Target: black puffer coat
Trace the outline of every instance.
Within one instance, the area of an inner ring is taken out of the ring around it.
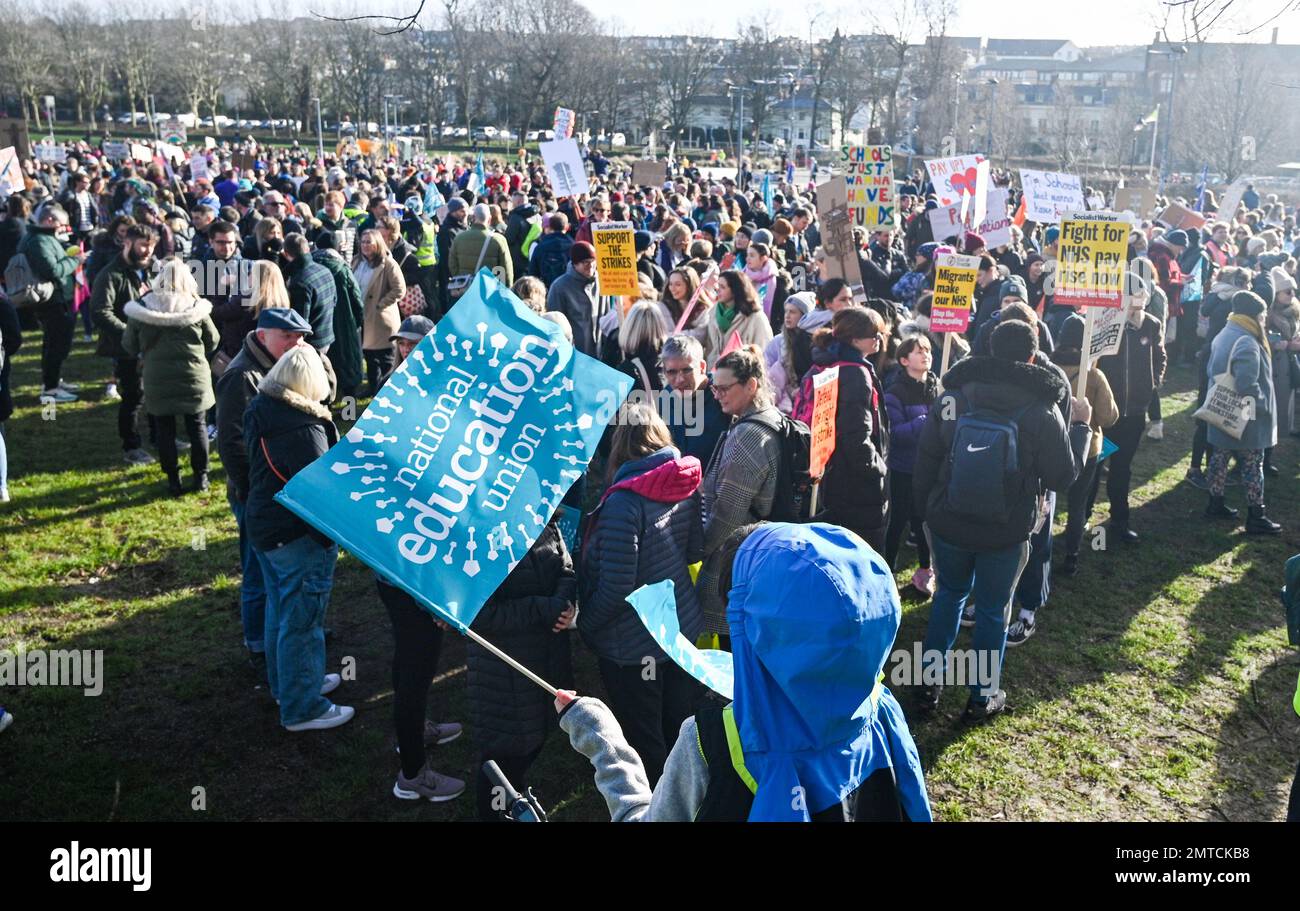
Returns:
[[[553,520],[475,618],[472,629],[553,685],[566,688],[572,681],[570,637],[568,631],[556,633],[551,630],[562,612],[576,603],[577,582],[571,558]],[[483,756],[521,756],[540,747],[557,717],[546,692],[472,640],[467,640],[468,691],[474,737]]]

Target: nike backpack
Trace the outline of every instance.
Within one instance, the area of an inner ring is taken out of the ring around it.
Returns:
[[[945,494],[945,506],[952,513],[972,518],[983,524],[1000,524],[1009,521],[1014,492],[1020,487],[1020,463],[1018,449],[1019,421],[1030,406],[1026,406],[1009,415],[978,409],[964,413],[957,419],[949,459],[949,479]]]

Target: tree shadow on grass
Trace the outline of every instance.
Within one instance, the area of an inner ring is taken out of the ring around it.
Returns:
[[[1230,821],[1284,819],[1300,752],[1300,721],[1292,707],[1300,661],[1294,653],[1289,653],[1268,665],[1253,679],[1250,692],[1238,699],[1231,714],[1226,718],[1218,735],[1209,734],[1215,741],[1215,795],[1204,802],[1205,817]]]

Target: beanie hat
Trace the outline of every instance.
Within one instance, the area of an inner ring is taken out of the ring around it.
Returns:
[[[1232,313],[1253,317],[1257,319],[1265,312],[1266,306],[1263,300],[1256,294],[1250,291],[1239,291],[1232,296]]]
[[[1172,245],[1186,247],[1188,244],[1188,236],[1186,232],[1180,229],[1176,229],[1164,235],[1165,241]]]
[[[636,253],[640,253],[650,248],[654,241],[654,238],[650,231],[643,230],[639,230],[634,233],[634,245]]]
[[[1047,245],[1051,245],[1059,240],[1060,230],[1059,226],[1053,225],[1045,229],[1044,236],[1044,243]]]
[[[1014,297],[1026,302],[1028,301],[1028,295],[1026,287],[1023,280],[1018,276],[1012,276],[1002,282],[999,291],[999,299],[1000,301],[1008,297]]]
[[[963,253],[968,255],[973,253],[977,250],[987,246],[984,238],[979,233],[967,231],[964,236]]]
[[[814,292],[806,291],[790,294],[786,299],[785,304],[794,306],[800,310],[801,314],[806,315],[810,312],[815,309],[816,297]]]
[[[751,240],[755,243],[762,243],[771,246],[773,242],[773,236],[770,230],[765,228],[756,230],[752,233]]]
[[[1274,292],[1285,291],[1289,290],[1295,292],[1297,285],[1295,279],[1280,266],[1275,266],[1270,271]]]
[[[596,254],[593,245],[583,241],[579,241],[574,243],[570,249],[570,259],[572,263],[576,264],[595,259]]]

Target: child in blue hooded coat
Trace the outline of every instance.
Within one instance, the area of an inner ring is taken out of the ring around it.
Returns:
[[[917,752],[898,702],[882,682],[882,670],[900,624],[901,608],[893,577],[883,560],[850,531],[830,524],[763,523],[738,529],[724,546],[722,579],[734,658],[734,702],[702,709],[684,722],[657,785],[651,790],[639,757],[627,744],[615,718],[601,701],[564,692],[556,701],[561,725],[576,749],[590,759],[613,821],[931,821],[931,813]]]

